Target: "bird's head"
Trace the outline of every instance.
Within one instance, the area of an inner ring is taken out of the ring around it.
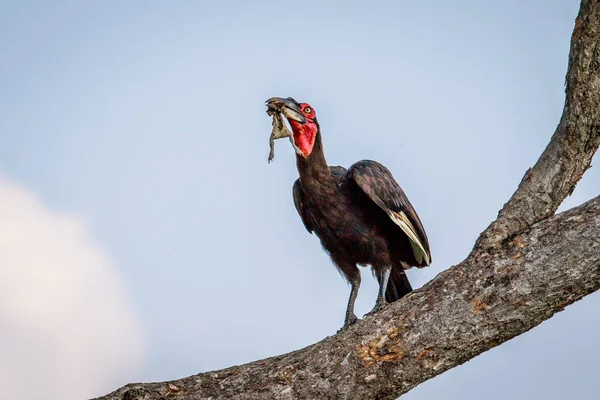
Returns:
[[[314,109],[308,103],[299,103],[289,96],[287,99],[275,97],[270,99],[266,103],[268,108],[281,113],[286,117],[292,129],[292,142],[297,154],[305,158],[311,154],[319,129],[319,127]]]

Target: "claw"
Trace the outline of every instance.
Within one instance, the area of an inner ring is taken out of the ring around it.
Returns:
[[[363,317],[363,318],[374,314],[380,311],[386,307],[387,303],[384,301],[382,302],[378,301],[370,312],[366,313]]]
[[[343,326],[336,332],[338,333],[345,330],[349,327],[354,324],[358,321],[358,317],[354,314],[352,314],[346,318],[346,321],[345,321]]]

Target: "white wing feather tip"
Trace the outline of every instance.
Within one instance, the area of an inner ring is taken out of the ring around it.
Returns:
[[[417,259],[418,259],[420,255],[422,260],[423,258],[428,266],[430,263],[430,259],[428,254],[420,240],[416,231],[414,227],[404,212],[394,212],[390,211],[389,215],[393,221],[397,224],[408,237],[411,243],[414,252]]]

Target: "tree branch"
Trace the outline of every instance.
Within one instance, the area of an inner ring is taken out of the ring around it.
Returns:
[[[572,37],[564,111],[551,141],[532,169],[528,170],[514,194],[501,210],[497,219],[481,234],[468,258],[460,264],[442,272],[428,284],[337,335],[295,352],[218,371],[205,373],[170,382],[128,385],[100,399],[107,400],[149,400],[173,397],[183,400],[200,399],[393,399],[419,384],[484,352],[536,326],[567,306],[600,288],[600,196],[572,210],[553,216],[559,206],[589,167],[592,158],[600,143],[600,0],[582,0]]]
[[[553,215],[566,197],[571,194],[578,182],[589,167],[593,156],[600,144],[600,0],[583,0],[581,5],[572,36],[568,70],[566,78],[566,98],[563,113],[557,128],[549,144],[534,166],[527,171],[514,194],[499,213],[498,217],[480,236],[475,245],[475,250],[479,251],[496,246],[535,223]]]
[[[419,384],[488,350],[536,326],[565,307],[600,288],[600,206],[600,196],[583,205],[537,224],[492,255],[486,254],[468,260],[443,272],[422,288],[393,303],[377,315],[359,322],[346,331],[296,352],[218,371],[205,373],[171,382],[127,386],[103,398],[107,400],[162,399],[169,394],[180,394],[179,399],[393,399]]]

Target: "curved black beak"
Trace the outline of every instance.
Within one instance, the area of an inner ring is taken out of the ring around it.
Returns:
[[[267,113],[274,111],[282,113],[286,118],[294,120],[303,124],[306,123],[306,119],[301,110],[300,105],[297,101],[290,97],[286,99],[277,97],[274,97],[267,100],[266,104],[268,108]]]

